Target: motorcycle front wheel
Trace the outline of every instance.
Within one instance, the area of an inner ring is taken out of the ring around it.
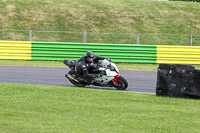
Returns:
[[[70,82],[74,85],[78,87],[82,87],[86,86],[86,84],[79,82],[77,82],[72,79],[70,79],[68,78]],[[71,70],[67,73],[74,77],[76,76],[75,70]]]
[[[119,90],[124,90],[128,87],[128,83],[124,77],[120,76],[121,77],[117,78],[118,84],[117,84],[113,81],[112,80],[113,84],[111,85],[114,85],[112,86]]]

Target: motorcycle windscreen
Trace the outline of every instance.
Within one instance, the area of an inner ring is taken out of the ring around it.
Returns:
[[[119,70],[117,66],[113,63],[111,63],[111,67],[115,67],[114,68],[119,74]]]

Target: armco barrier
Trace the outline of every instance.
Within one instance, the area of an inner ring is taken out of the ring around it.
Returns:
[[[188,46],[157,46],[157,63],[163,63],[180,64],[200,64],[200,47],[198,47],[192,46],[194,47]]]
[[[22,42],[6,41],[0,41],[0,59],[13,59],[17,60],[15,59],[24,60],[31,60],[31,42]]]
[[[200,47],[180,46],[161,46],[145,45],[123,44],[106,44],[84,43],[76,43],[54,42],[24,42],[18,41],[20,42],[6,41],[0,41],[0,59],[12,59],[17,60],[15,59],[24,60],[62,60],[67,59],[71,60],[78,59],[86,53],[86,51],[93,51],[97,55],[104,56],[112,59],[113,62],[124,62],[145,63],[162,63],[185,64],[200,64]]]
[[[84,55],[87,51],[92,51],[97,55],[104,56],[112,59],[112,61],[117,62],[127,62],[148,63],[156,63],[156,46],[146,45],[142,45],[122,44],[103,44],[83,43],[59,43],[39,42],[32,42],[32,60],[56,60],[73,59],[77,59]]]

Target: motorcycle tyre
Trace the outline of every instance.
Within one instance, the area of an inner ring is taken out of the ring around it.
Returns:
[[[77,82],[73,80],[69,79],[70,82],[74,85],[78,87],[82,87],[86,86],[86,84],[79,82]],[[67,73],[73,76],[74,78],[75,72],[74,70],[73,70],[71,70]]]
[[[119,78],[117,78],[117,81],[118,81],[119,85],[115,85],[113,84],[113,87],[115,87],[117,90],[125,90],[128,87],[128,83],[124,77],[120,76]],[[114,81],[113,81],[114,82]],[[120,86],[119,85],[120,85]]]

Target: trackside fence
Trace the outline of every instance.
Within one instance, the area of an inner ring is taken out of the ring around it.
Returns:
[[[60,42],[91,43],[96,43],[117,44],[137,44],[158,45],[167,45],[188,46],[200,46],[200,35],[190,34],[192,33],[184,34],[166,34],[144,33],[129,33],[101,32],[79,31],[76,32],[72,31],[49,31],[31,30],[27,30],[7,29],[0,29],[0,40],[19,41],[31,41],[52,42]]]

